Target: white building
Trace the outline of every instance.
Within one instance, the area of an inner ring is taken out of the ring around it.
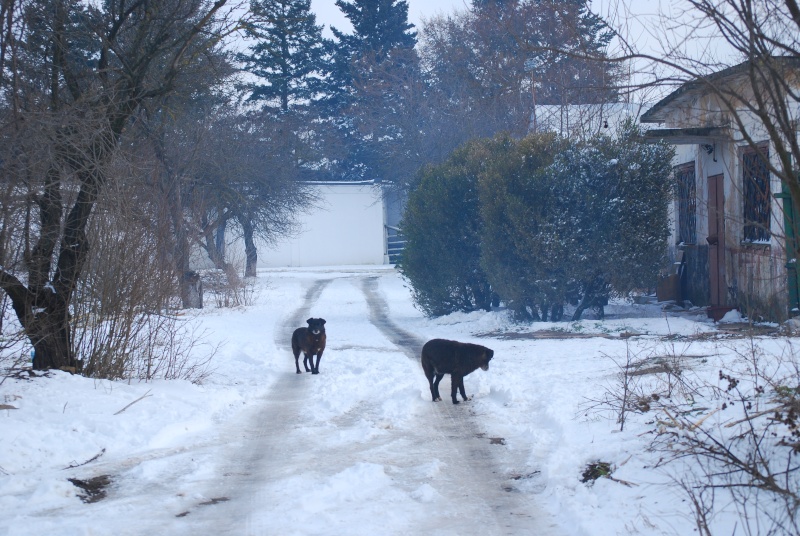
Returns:
[[[387,246],[387,208],[381,188],[371,181],[367,182],[317,182],[308,184],[315,190],[316,202],[306,213],[296,215],[301,227],[295,236],[282,239],[273,245],[258,242],[258,267],[296,267],[354,265],[378,265],[388,263]]]

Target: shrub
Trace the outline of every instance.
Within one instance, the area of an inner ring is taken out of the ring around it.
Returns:
[[[491,283],[520,318],[559,320],[566,301],[577,307],[572,319],[576,321],[587,307],[602,307],[611,292],[622,296],[635,289],[651,285],[664,261],[668,231],[668,203],[672,192],[670,181],[672,150],[664,144],[644,144],[637,129],[629,124],[616,139],[604,135],[578,145],[547,136],[533,136],[516,143],[498,144],[481,179],[481,198],[484,227],[482,251],[483,264]]]
[[[566,146],[566,142],[552,135],[533,135],[519,142],[506,138],[496,138],[491,147],[491,156],[479,182],[481,213],[484,224],[481,235],[481,263],[493,286],[518,319],[547,319],[549,311],[559,320],[559,306],[564,300],[557,266],[566,251],[557,251],[569,246],[548,226],[547,211],[561,211],[552,205],[558,201],[557,190],[547,183],[542,171],[552,163],[554,156]],[[541,244],[540,240],[546,240],[549,244]]]
[[[477,189],[477,177],[487,152],[487,142],[472,142],[455,151],[444,164],[426,168],[419,175],[416,188],[410,193],[401,225],[407,241],[399,266],[401,273],[411,283],[414,302],[427,315],[436,316],[458,311],[470,311],[491,308],[491,290],[486,276],[480,264],[480,220]]]

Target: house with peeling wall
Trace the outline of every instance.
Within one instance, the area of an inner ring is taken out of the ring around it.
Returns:
[[[796,228],[792,220],[791,204],[780,179],[770,172],[768,161],[777,166],[774,146],[762,122],[747,110],[744,100],[754,99],[747,62],[682,85],[644,113],[640,122],[659,125],[645,133],[649,139],[666,141],[676,146],[674,173],[676,193],[672,209],[673,226],[669,253],[674,268],[669,275],[675,282],[675,298],[708,307],[709,316],[716,320],[733,308],[774,319],[780,319],[797,310],[797,279],[793,252],[787,255],[787,230]],[[731,108],[730,94],[741,97],[741,107]]]

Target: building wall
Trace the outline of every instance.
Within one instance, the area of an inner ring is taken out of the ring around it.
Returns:
[[[697,244],[690,247],[671,246],[670,256],[676,258],[679,249],[683,249],[688,279],[684,284],[685,297],[698,305],[703,305],[703,298],[708,295],[702,288],[708,285],[708,249],[705,241],[708,236],[708,177],[722,174],[724,179],[725,225],[725,268],[728,293],[727,304],[764,315],[780,317],[788,305],[788,275],[785,267],[786,261],[782,202],[773,195],[781,191],[780,181],[776,177],[771,178],[772,207],[771,238],[768,242],[754,244],[743,241],[744,217],[743,181],[740,151],[746,144],[739,133],[734,130],[732,140],[716,142],[713,153],[709,154],[699,145],[679,145],[674,164],[679,165],[694,159],[696,165],[697,219]],[[666,125],[670,128],[731,125],[713,97],[707,96],[675,111]],[[754,121],[745,128],[755,136],[759,135],[763,129]],[[672,245],[676,243],[677,235],[673,229]]]
[[[313,185],[318,199],[316,206],[310,208],[307,213],[296,215],[302,226],[296,236],[284,239],[272,245],[258,243],[258,267],[296,267],[354,265],[380,265],[386,262],[384,221],[386,212],[380,189],[370,183],[321,183]]]

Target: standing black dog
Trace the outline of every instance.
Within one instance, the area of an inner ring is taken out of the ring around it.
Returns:
[[[295,358],[297,374],[301,374],[298,358],[301,351],[304,353],[304,365],[306,372],[310,372],[313,374],[319,374],[319,364],[326,345],[326,334],[324,326],[326,322],[323,318],[309,318],[307,321],[309,327],[302,327],[295,330],[292,337],[292,350]],[[314,363],[314,355],[316,355],[316,366]]]
[[[427,342],[423,347],[421,357],[422,366],[429,383],[433,401],[441,401],[438,386],[445,373],[451,375],[451,395],[453,404],[459,403],[456,397],[458,389],[463,400],[469,400],[465,393],[463,378],[478,368],[487,371],[489,367],[489,362],[494,354],[493,350],[480,345],[441,339],[434,339]]]

